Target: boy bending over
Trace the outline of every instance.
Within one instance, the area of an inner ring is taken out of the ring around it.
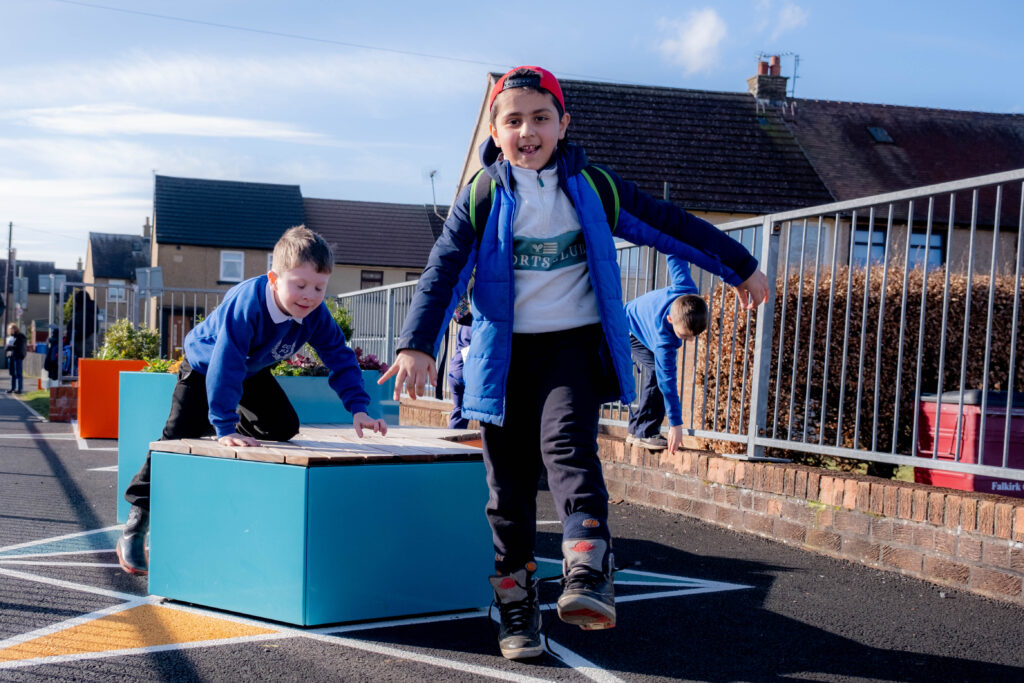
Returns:
[[[662,450],[667,447],[673,453],[681,443],[682,429],[682,410],[676,382],[676,358],[683,341],[691,341],[707,328],[708,309],[705,301],[696,294],[697,289],[690,275],[688,263],[670,254],[666,258],[671,284],[667,287],[650,292],[627,303],[625,308],[630,334],[630,341],[633,360],[646,371],[640,391],[637,411],[630,413],[628,443],[636,443],[650,450]],[[667,413],[670,427],[667,440],[660,435],[660,427]]]
[[[353,426],[361,438],[363,428],[386,434],[386,421],[369,417],[366,412],[370,399],[363,387],[361,370],[341,331],[323,300],[334,261],[331,249],[321,236],[300,225],[287,230],[274,247],[270,272],[232,287],[211,314],[185,336],[184,353],[162,439],[197,438],[214,432],[224,446],[258,446],[260,440],[287,441],[299,431],[299,419],[282,388],[271,374],[271,367],[296,353],[308,341],[331,371],[329,382],[353,417]],[[147,574],[148,558],[145,541],[149,525],[150,461],[149,456],[126,490],[125,497],[132,507],[122,536],[115,547],[121,567],[130,574]]]
[[[490,214],[476,217],[471,183],[460,193],[421,275],[399,342],[397,360],[379,382],[396,375],[396,400],[404,387],[412,398],[423,395],[426,380],[437,383],[435,358],[444,327],[476,267],[472,304],[472,343],[464,365],[464,417],[481,421],[489,500],[486,511],[492,529],[496,574],[490,578],[501,617],[498,642],[503,656],[516,659],[542,655],[534,554],[538,481],[543,467],[563,526],[563,584],[557,612],[563,621],[589,629],[610,628],[616,621],[612,581],[614,566],[608,522],[608,496],[597,455],[598,410],[603,401],[633,399],[633,376],[613,233],[601,201],[581,172],[588,165],[583,149],[564,141],[569,121],[559,83],[551,73],[536,66],[511,70],[497,82],[490,96],[490,138],[480,147],[487,183],[475,183],[484,189],[496,183]],[[669,204],[656,201],[610,171],[591,168],[592,173],[609,173],[621,203],[615,235],[709,266],[719,260],[730,268],[743,301],[751,306],[766,299],[768,283],[749,252],[711,225]]]

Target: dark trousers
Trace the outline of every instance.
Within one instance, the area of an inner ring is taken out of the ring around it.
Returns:
[[[460,325],[457,334],[454,352],[449,362],[448,379],[450,392],[453,405],[448,426],[452,429],[463,429],[468,427],[469,420],[462,415],[462,409],[465,386],[463,378],[463,364],[462,349],[470,345],[471,339],[471,327]]]
[[[299,432],[299,419],[287,396],[267,367],[245,380],[242,386],[242,394],[237,411],[240,417],[236,432],[263,441],[287,441]],[[214,430],[209,420],[206,376],[191,369],[187,362],[183,360],[172,398],[170,413],[162,434],[162,440],[200,437],[213,434]],[[130,504],[148,510],[150,499],[150,455],[126,489],[125,498]]]
[[[507,382],[504,425],[482,424],[483,452],[490,495],[486,510],[496,552],[495,566],[500,573],[513,572],[533,560],[536,530],[536,500],[542,467],[546,470],[548,483],[563,529],[563,538],[611,538],[607,527],[608,495],[597,454],[599,406],[617,391],[617,381],[610,364],[602,361],[603,336],[599,324],[561,332],[513,335],[511,359]]]
[[[11,392],[23,392],[23,368],[24,358],[17,358],[12,355],[8,357],[8,366],[11,382]]]
[[[632,359],[640,367],[642,378],[638,402],[638,407],[636,411],[630,411],[629,422],[629,433],[637,437],[644,438],[659,435],[661,426],[665,417],[664,397],[657,383],[654,354],[635,337],[630,335]]]

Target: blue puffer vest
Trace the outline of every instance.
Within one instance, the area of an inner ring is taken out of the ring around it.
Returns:
[[[472,340],[463,370],[466,387],[462,414],[471,419],[502,425],[505,411],[505,391],[511,352],[515,290],[514,277],[513,218],[515,214],[515,199],[508,162],[494,162],[486,170],[498,181],[491,212],[481,238],[477,256],[473,306]],[[615,245],[604,209],[598,196],[579,172],[587,164],[582,150],[573,146],[564,146],[558,158],[559,185],[568,195],[576,210],[584,237],[591,284],[596,295],[606,346],[601,353],[609,355],[618,381],[620,401],[629,402],[635,397],[627,322],[623,310],[620,273],[617,263]]]

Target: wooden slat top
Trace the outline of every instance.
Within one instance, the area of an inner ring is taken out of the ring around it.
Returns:
[[[359,438],[350,424],[311,424],[302,426],[299,433],[292,440],[285,442],[263,441],[259,447],[223,447],[213,438],[155,441],[150,444],[151,451],[284,464],[307,467],[370,464],[457,461],[477,461],[482,459],[481,448],[461,442],[479,440],[480,431],[421,427],[389,426],[387,437],[364,430],[364,438]]]

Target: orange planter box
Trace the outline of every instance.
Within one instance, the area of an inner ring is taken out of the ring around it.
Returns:
[[[118,438],[119,373],[123,371],[139,371],[147,365],[143,360],[111,360],[81,359],[78,363],[78,392],[77,415],[79,436],[83,438]]]

